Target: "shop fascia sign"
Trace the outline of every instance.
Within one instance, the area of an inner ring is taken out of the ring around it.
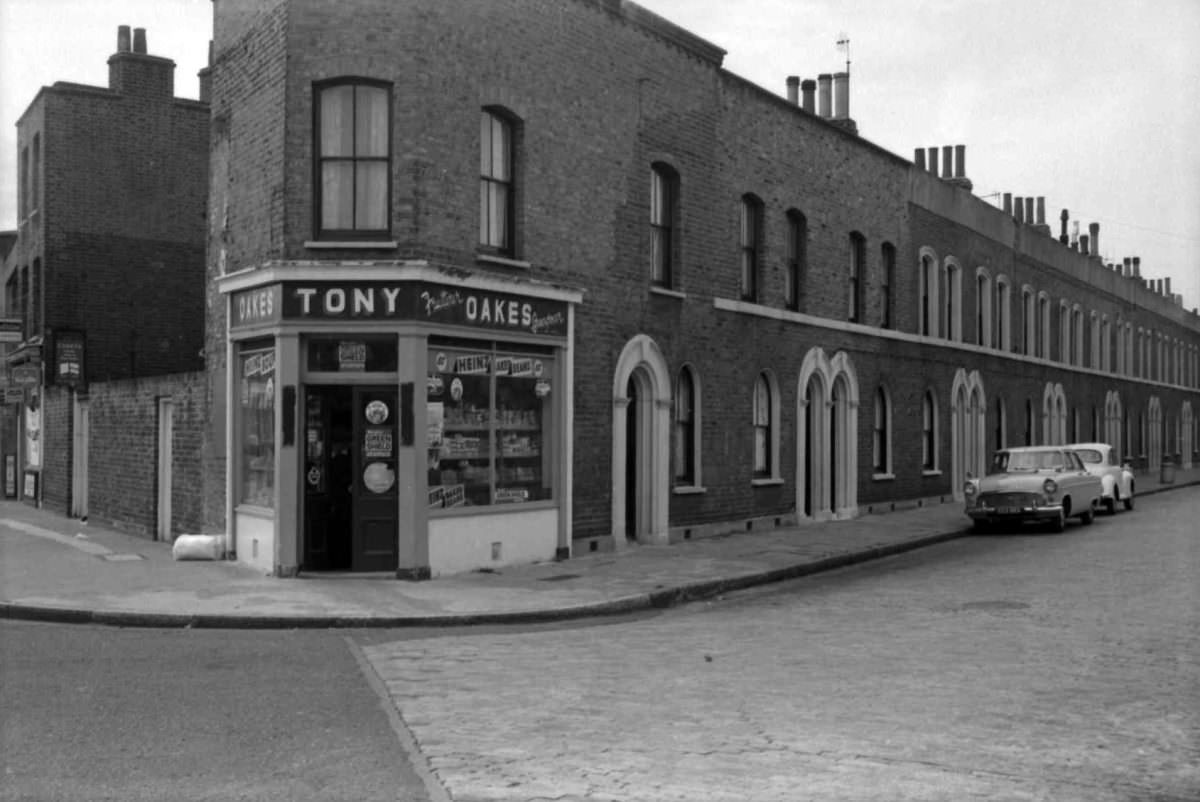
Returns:
[[[503,330],[550,336],[566,336],[567,304],[560,301],[425,282],[315,282],[285,282],[235,293],[232,297],[233,329],[285,321],[328,320],[360,321],[411,320],[494,330]]]

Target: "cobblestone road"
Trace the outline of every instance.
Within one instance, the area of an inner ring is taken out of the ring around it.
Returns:
[[[1027,534],[965,539],[880,562],[666,612],[656,617],[583,626],[387,641],[382,633],[362,636],[365,653],[450,796],[456,802],[508,800],[739,800],[916,800],[1193,801],[1200,798],[1200,542],[1195,532],[1200,491],[1185,490],[1146,499],[1135,512],[1068,529],[1064,535]]]

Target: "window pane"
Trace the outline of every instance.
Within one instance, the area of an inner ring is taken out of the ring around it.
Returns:
[[[322,156],[353,156],[353,107],[354,87],[349,85],[329,87],[321,91],[320,99],[321,117],[320,135]]]
[[[379,87],[358,86],[357,91],[356,118],[356,155],[360,157],[388,157],[388,133],[389,129],[388,110],[388,91]]]
[[[491,176],[499,180],[506,181],[510,178],[509,152],[509,126],[502,120],[493,116],[491,127]]]
[[[491,145],[491,115],[484,111],[481,115],[480,140],[480,170],[481,176],[490,176],[492,172]]]
[[[349,161],[324,162],[321,167],[322,177],[322,187],[321,192],[322,204],[321,225],[322,229],[349,229],[353,227],[353,163]]]
[[[508,185],[494,182],[488,182],[488,190],[487,207],[489,216],[485,243],[500,248],[507,248]]]
[[[768,430],[764,427],[756,427],[755,432],[755,458],[754,469],[757,474],[764,474],[768,472]]]
[[[769,391],[765,379],[760,377],[756,383],[754,395],[754,424],[757,426],[766,426],[770,424],[769,401]]]
[[[274,507],[274,422],[275,354],[273,348],[241,354],[239,359],[241,370],[240,410],[242,437],[240,502],[256,506]]]
[[[387,213],[388,178],[387,163],[382,161],[373,161],[357,163],[356,206],[356,214],[355,229],[380,230],[388,228]]]

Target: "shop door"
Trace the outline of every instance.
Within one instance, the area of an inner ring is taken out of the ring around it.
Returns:
[[[352,484],[353,510],[352,571],[394,571],[397,566],[398,514],[397,461],[397,391],[393,388],[354,388],[353,414],[355,471]]]
[[[396,480],[397,451],[396,446],[397,392],[390,388],[356,388],[336,386],[308,387],[305,401],[306,421],[305,444],[304,569],[315,571],[395,571],[397,558],[398,490]]]

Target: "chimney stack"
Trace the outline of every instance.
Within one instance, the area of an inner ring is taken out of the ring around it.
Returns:
[[[799,105],[799,90],[800,80],[799,76],[788,76],[786,79],[787,93],[788,100],[794,105]]]
[[[953,157],[953,146],[946,145],[941,148],[942,154],[942,176],[948,179],[954,176]]]
[[[939,175],[938,164],[938,148],[934,147],[929,147],[928,152],[929,172],[935,177]]]
[[[206,65],[197,73],[199,81],[199,87],[198,100],[203,103],[211,103],[211,97],[212,70],[213,56],[213,42],[211,39],[208,44],[208,55]]]
[[[914,164],[919,170],[924,171],[926,170],[926,156],[924,148],[916,148],[914,151]]]
[[[831,116],[832,88],[832,74],[824,73],[818,75],[818,116],[828,120]]]
[[[1132,261],[1130,257],[1124,257],[1123,262],[1123,275],[1128,278],[1133,277],[1132,265],[1131,263]]]
[[[1064,208],[1061,212],[1060,216],[1061,224],[1061,233],[1059,237],[1060,244],[1067,245],[1069,240],[1067,232],[1067,225],[1069,218],[1069,211]]]
[[[1164,278],[1164,284],[1165,294],[1169,297],[1173,296],[1171,289],[1171,281],[1170,277]]]
[[[810,113],[815,113],[815,96],[817,85],[816,81],[812,79],[806,79],[801,82],[802,102],[803,109]]]
[[[1089,255],[1089,235],[1084,234],[1079,237],[1079,252],[1084,255]]]
[[[1040,226],[1046,226],[1045,217],[1045,200],[1044,196],[1038,196],[1036,199],[1036,223]],[[1047,229],[1047,235],[1049,232],[1048,227]]]
[[[1100,255],[1099,242],[1099,237],[1100,225],[1096,222],[1089,223],[1089,230],[1092,254],[1098,256]]]
[[[133,29],[132,50],[129,46],[129,26],[118,26],[118,51],[108,58],[109,74],[109,89],[120,94],[148,98],[169,99],[174,97],[174,76],[175,62],[169,59],[149,55],[146,51],[146,31],[143,27]]]
[[[130,30],[130,26],[126,25],[119,25],[118,30],[117,52],[120,53],[130,52],[131,48]]]
[[[1137,256],[1132,257],[1133,271],[1134,276],[1140,278],[1140,258],[1141,257]]]
[[[135,28],[133,31],[133,53],[147,54],[146,33],[145,28]]]
[[[834,74],[834,118],[841,120],[848,120],[850,116],[849,111],[849,74],[846,72],[839,72]]]

